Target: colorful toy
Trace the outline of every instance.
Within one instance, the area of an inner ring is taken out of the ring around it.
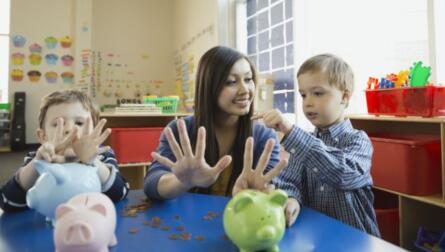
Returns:
[[[379,85],[379,81],[378,78],[369,77],[368,80],[367,85],[367,89],[378,89]]]
[[[287,194],[281,190],[275,190],[268,194],[251,190],[245,190],[236,195],[227,205],[224,212],[224,228],[227,235],[237,246],[241,252],[247,252],[260,250],[275,251],[279,251],[278,243],[284,235],[285,227],[284,207],[287,200]]]
[[[410,69],[410,83],[412,87],[417,87],[424,86],[429,83],[428,82],[429,77],[431,73],[431,67],[426,67],[422,66],[422,61],[421,61],[413,63],[415,64]]]
[[[54,242],[57,252],[66,252],[77,251],[92,252],[99,251],[104,252],[108,251],[108,246],[114,246],[118,243],[115,235],[116,223],[116,210],[112,201],[105,194],[92,192],[93,193],[83,193],[73,197],[67,203],[59,205],[56,210],[56,222],[54,232]]]
[[[392,88],[396,85],[393,84],[395,83],[391,81],[384,78],[381,78],[381,80],[379,86],[380,89],[385,88]]]
[[[408,85],[409,75],[410,72],[407,70],[401,70],[398,74],[397,76],[397,80],[395,82],[395,87],[398,88]]]
[[[97,174],[97,167],[84,165],[79,163],[69,163],[61,164],[44,162],[46,161],[34,160],[34,166],[36,170],[40,175],[35,184],[32,188],[28,190],[26,197],[27,205],[42,214],[46,216],[48,220],[54,221],[55,210],[58,205],[65,202],[75,195],[86,192],[101,192],[101,183]]]

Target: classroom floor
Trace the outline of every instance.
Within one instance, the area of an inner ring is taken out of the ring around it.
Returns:
[[[26,154],[29,151],[20,151],[16,152],[1,152],[0,155],[0,186],[4,184],[17,170],[19,168],[20,168],[23,163],[24,158]]]

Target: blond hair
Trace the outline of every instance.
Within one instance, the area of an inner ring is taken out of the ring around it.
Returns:
[[[66,103],[80,102],[86,110],[90,112],[93,122],[95,126],[99,119],[99,110],[95,104],[91,100],[90,96],[83,92],[78,90],[65,90],[63,91],[57,91],[53,92],[42,98],[39,115],[38,117],[39,123],[39,127],[44,130],[44,121],[48,110],[50,106]]]
[[[319,72],[325,74],[328,80],[328,83],[342,91],[348,91],[352,94],[354,87],[354,75],[352,69],[344,60],[339,57],[332,54],[321,54],[310,58],[305,61],[300,67],[297,74],[297,78],[302,74],[306,73],[310,73]]]

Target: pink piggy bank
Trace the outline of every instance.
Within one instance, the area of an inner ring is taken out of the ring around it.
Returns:
[[[59,205],[56,210],[56,222],[54,232],[54,239],[56,252],[73,252],[75,251],[108,252],[108,246],[113,246],[117,244],[117,240],[115,235],[116,221],[116,211],[113,203],[105,194],[94,192],[83,193],[73,197],[66,203]]]

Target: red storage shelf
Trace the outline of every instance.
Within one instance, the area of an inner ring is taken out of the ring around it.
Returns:
[[[112,128],[112,132],[110,136],[110,144],[114,151],[115,151],[116,157],[119,163],[132,163],[147,162],[152,160],[150,153],[156,149],[159,143],[159,139],[162,132],[164,128],[160,127],[152,127],[148,128]]]
[[[399,246],[400,242],[399,233],[399,225],[400,221],[399,217],[398,198],[396,195],[389,194],[379,190],[373,190],[374,194],[374,206],[376,214],[377,222],[381,236],[381,238],[387,241]]]
[[[419,116],[426,117],[441,116],[445,115],[445,87],[439,86],[427,86],[423,87],[401,88],[378,89],[374,90],[366,90],[366,97],[368,112],[369,114],[380,115],[411,116]]]
[[[413,195],[429,195],[441,192],[441,149],[440,138],[436,136],[424,135],[399,135],[377,134],[371,134],[370,136],[374,149],[371,172],[375,186]]]

